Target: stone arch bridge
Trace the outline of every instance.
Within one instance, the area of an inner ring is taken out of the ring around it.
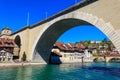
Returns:
[[[109,62],[113,59],[119,59],[120,61],[120,56],[106,56],[105,60],[106,58],[106,60],[104,61]]]
[[[20,56],[22,55],[24,51],[25,51],[27,55],[27,59],[32,61],[36,61],[44,63],[48,63],[51,50],[53,46],[53,45],[59,37],[60,36],[66,31],[76,26],[83,25],[93,25],[97,27],[99,29],[105,34],[106,34],[113,43],[119,52],[120,52],[120,4],[119,6],[120,0],[83,0],[83,1],[55,15],[35,24],[31,26],[28,26],[22,29],[21,29],[11,35],[18,41],[20,49]]]

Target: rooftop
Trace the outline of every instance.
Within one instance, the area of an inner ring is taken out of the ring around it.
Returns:
[[[5,30],[12,30],[10,28],[6,27],[5,27],[0,31]]]
[[[0,47],[14,47],[15,45],[15,43],[13,39],[4,38],[0,38]]]
[[[64,42],[56,42],[54,45],[54,49],[56,47],[60,49],[60,50],[67,51],[82,51],[80,50],[85,49],[85,47],[82,43],[81,45],[69,43],[67,44],[62,43]]]

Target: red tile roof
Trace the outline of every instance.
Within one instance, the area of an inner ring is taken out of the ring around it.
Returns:
[[[14,47],[15,45],[15,43],[13,39],[4,38],[0,38],[0,47]]]
[[[60,49],[60,50],[69,51],[80,50],[85,49],[85,47],[82,43],[81,45],[69,43],[67,44],[62,43],[64,42],[56,42],[54,45],[54,47],[56,47]]]
[[[120,57],[120,54],[112,52],[109,52],[105,53],[101,53],[97,56],[103,56],[116,57]]]

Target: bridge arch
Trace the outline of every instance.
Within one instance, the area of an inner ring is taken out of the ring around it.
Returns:
[[[112,57],[114,58],[109,58],[111,59],[107,62],[120,62],[120,57]]]
[[[43,61],[48,63],[51,49],[52,49],[53,45],[56,41],[60,35],[61,35],[66,31],[71,28],[76,27],[74,26],[85,25],[93,25],[95,26],[102,31],[105,35],[109,37],[109,38],[113,43],[118,50],[119,50],[119,44],[117,44],[116,39],[119,38],[113,27],[110,22],[105,22],[102,18],[98,18],[98,17],[88,13],[82,12],[71,12],[73,13],[66,14],[57,18],[52,20],[53,21],[48,22],[41,32],[40,32],[38,37],[34,43],[32,50],[31,59],[31,60],[35,61],[39,61],[43,62]]]
[[[15,44],[14,53],[14,59],[19,59],[21,48],[21,39],[20,35],[16,35],[14,40]]]
[[[15,38],[15,40],[14,40],[16,44],[20,49],[21,45],[21,38],[18,34]]]

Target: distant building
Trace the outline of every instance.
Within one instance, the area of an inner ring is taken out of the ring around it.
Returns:
[[[13,53],[14,48],[15,44],[13,39],[5,38],[0,38],[0,50],[3,50]]]
[[[93,58],[92,54],[87,50],[89,49],[85,49],[84,52],[83,58],[83,62],[93,62]]]
[[[100,43],[102,41],[89,41],[92,43]]]
[[[7,61],[8,59],[8,61],[12,59],[13,59],[14,52],[13,54],[14,50],[15,44],[14,40],[11,35],[12,33],[11,29],[6,27],[7,28],[3,28],[0,33],[0,61]]]
[[[82,62],[90,62],[90,60],[88,60],[88,58],[91,59],[90,58],[92,55],[91,54],[87,52],[88,53],[85,52],[84,54],[85,48],[86,47],[82,44],[77,45],[79,44],[73,44],[71,43],[65,44],[62,42],[56,42],[54,45],[54,46],[51,52],[51,57],[50,62],[53,63],[61,63],[59,62],[63,63],[67,63]]]
[[[13,54],[9,52],[4,50],[0,50],[0,62],[11,61],[13,60]]]

